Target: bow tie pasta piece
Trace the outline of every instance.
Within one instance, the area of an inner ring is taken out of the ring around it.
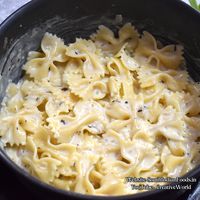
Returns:
[[[46,58],[45,57],[43,58],[36,58],[32,59],[27,63],[25,64],[24,69],[28,75],[29,74],[31,75],[29,76],[38,80],[40,80],[44,78],[47,78],[49,73],[49,69],[50,63],[48,62],[46,62]]]
[[[156,99],[150,104],[147,104],[142,108],[137,111],[137,117],[139,117],[146,121],[150,122],[151,124],[155,124],[158,120],[158,118],[161,112],[162,112],[163,106],[159,104],[159,99],[160,98]]]
[[[21,83],[19,83],[16,85],[12,83],[8,86],[6,94],[7,103],[6,101],[7,106],[7,109],[5,109],[9,112],[16,113],[20,111],[23,107],[24,101],[24,96],[20,88],[21,87]],[[5,103],[5,99],[2,103],[3,104]]]
[[[125,105],[126,103],[128,107],[129,105],[131,110],[131,105],[132,105],[135,98],[135,94],[134,90],[133,81],[132,83],[127,81],[128,82],[122,82],[120,78],[118,77],[111,76],[108,80],[108,88],[110,99],[111,101],[109,102],[122,101],[123,101]]]
[[[131,25],[131,23],[126,23],[119,31],[118,33],[119,37],[118,41],[122,44],[126,43],[127,41],[127,47],[129,51],[132,51],[137,47],[139,35],[137,31],[134,26]]]
[[[154,88],[152,88],[152,90],[150,94],[148,92],[147,95],[145,90],[143,93],[144,94],[138,94],[135,98],[133,105],[133,110],[135,118],[139,118],[148,122],[152,123],[156,123],[164,106],[161,104],[162,96],[162,90],[161,90],[156,87]]]
[[[42,128],[39,128],[37,132],[34,134],[33,139],[38,149],[39,148],[43,151],[49,153],[52,157],[56,157],[63,161],[64,160],[70,160],[71,157],[73,157],[73,153],[74,155],[76,149],[74,145],[69,144],[65,143],[59,144],[54,144],[51,142],[52,134],[54,133],[49,132],[49,130],[45,128],[41,127]]]
[[[114,120],[108,124],[106,128],[107,128],[107,133],[108,131],[110,136],[110,134],[113,135],[115,137],[127,140],[131,140],[133,133],[131,123],[131,119],[127,120]],[[111,132],[109,131],[112,130]],[[106,133],[105,135],[107,135]]]
[[[103,134],[102,139],[104,141],[102,141],[105,145],[105,149],[114,150],[119,150],[120,141],[120,137],[118,133],[114,131],[107,131],[107,133],[105,134]]]
[[[67,82],[67,75],[70,74],[81,74],[82,76],[83,72],[83,61],[80,59],[75,58],[71,58],[66,64],[65,68],[64,66],[63,78],[63,82]]]
[[[75,43],[70,44],[69,47],[67,47],[66,55],[70,57],[80,59],[80,58],[83,59],[83,63],[81,67],[83,68],[83,73],[86,78],[92,78],[103,77],[105,73],[105,69],[103,65],[104,64],[102,60],[101,61],[100,56],[97,49],[95,45],[91,40],[77,39]]]
[[[107,84],[107,80],[106,78],[101,81],[97,81],[93,83],[92,91],[92,95],[93,99],[99,100],[97,99],[102,99],[106,96],[108,92],[107,91],[107,86],[106,82]]]
[[[74,107],[74,111],[75,117],[62,116],[50,118],[47,119],[51,128],[54,133],[56,138],[60,140],[64,140],[64,136],[66,135],[66,140],[68,137],[69,141],[77,131],[81,131],[86,130],[94,134],[100,134],[104,132],[104,121],[108,119],[107,118],[105,114],[104,108],[101,107],[100,104],[90,101],[92,102],[82,101],[84,102],[80,102]],[[101,119],[98,119],[98,115],[99,117]]]
[[[54,88],[49,82],[43,81],[36,84],[34,82],[30,81],[25,81],[22,85],[21,90],[25,97],[24,107],[29,108],[37,107],[39,111],[44,112],[49,116],[55,115],[59,115],[61,113],[68,113],[70,109],[72,109],[77,100],[77,99],[70,91],[69,92],[67,87]]]
[[[59,115],[61,113],[68,113],[69,111],[69,109],[68,102],[64,101],[57,100],[55,99],[49,98],[45,106],[45,110],[48,116],[50,117]]]
[[[160,83],[160,76],[159,76],[162,72],[157,69],[147,67],[143,67],[143,69],[138,70],[138,77],[141,89],[142,88],[148,88],[155,85]],[[145,72],[143,71],[144,69],[145,71]]]
[[[53,61],[64,62],[66,62],[68,58],[67,57],[65,54],[66,52],[66,46],[64,44],[63,40],[62,40],[56,36],[49,33],[46,33],[43,38],[42,43],[41,41],[41,46],[42,50],[45,54],[47,58]]]
[[[191,94],[182,92],[176,92],[174,93],[170,91],[164,91],[163,94],[163,101],[164,101],[166,105],[170,105],[174,107],[173,108],[177,110],[177,112],[182,112],[186,115],[193,116],[197,115],[200,113],[200,109],[198,105],[199,105],[200,101],[200,98],[197,96],[191,96]]]
[[[100,139],[101,145],[105,146],[103,147],[105,148],[100,150],[101,154],[102,155],[106,155],[100,157],[101,161],[99,164],[102,166],[98,166],[102,169],[99,169],[101,171],[102,170],[102,173],[109,173],[113,170],[110,170],[110,166],[112,168],[111,164],[110,162],[114,163],[122,158],[120,153],[120,149],[121,137],[118,133],[112,130],[107,130],[106,133],[103,134],[101,140]]]
[[[131,116],[130,109],[130,105],[125,103],[127,102],[122,100],[121,100],[117,100],[113,102],[112,102],[109,107],[108,107],[106,112],[109,117],[116,119],[126,120],[130,118]]]
[[[183,98],[184,98],[185,105],[184,106],[185,113],[189,115],[190,116],[194,116],[199,115],[200,111],[200,106],[199,108],[200,102],[200,97],[194,96],[196,97],[192,97],[188,92],[187,94],[185,94]]]
[[[123,97],[121,91],[122,83],[119,77],[111,76],[110,77],[108,80],[108,90],[110,95],[113,99],[116,98],[121,98]]]
[[[143,88],[148,88],[157,84],[161,84],[161,83],[169,89],[173,91],[181,91],[186,89],[186,83],[188,76],[188,74],[183,71],[177,71],[169,70],[164,72],[158,69],[153,68],[148,66],[146,66],[142,69],[138,70],[138,77],[140,85]],[[144,70],[145,68],[145,72],[144,74]]]
[[[186,134],[185,131],[185,123],[182,119],[180,113],[176,113],[174,109],[173,108],[169,106],[161,112],[160,116],[157,123],[151,128],[151,131],[155,133],[155,135],[161,134],[162,135],[166,138],[179,141],[185,141]]]
[[[29,96],[35,96],[42,97],[40,96],[47,97],[49,96],[51,92],[48,87],[47,88],[45,82],[39,83],[41,82],[37,82],[26,80],[22,83],[20,90],[21,88],[21,90],[23,94],[26,98]]]
[[[101,52],[98,52],[98,50],[93,42],[94,41],[83,39],[76,39],[75,43],[71,43],[67,48],[66,52],[67,56],[74,58],[84,58],[88,56],[90,57],[91,56],[94,54],[98,54],[97,55]]]
[[[61,164],[62,163],[58,160],[53,158],[45,157],[37,160],[33,163],[27,162],[28,160],[24,163],[28,164],[29,163],[35,171],[34,171],[41,180],[47,183],[51,183],[58,174],[57,169]]]
[[[139,40],[139,44],[136,50],[137,54],[139,54],[149,59],[149,63],[153,59],[157,60],[156,61],[156,65],[159,66],[165,66],[166,68],[177,69],[181,64],[183,60],[183,55],[182,57],[183,51],[183,47],[179,45],[168,45],[164,47],[160,48],[158,47],[158,43],[153,36],[149,33],[145,31],[144,30],[142,38]]]
[[[60,134],[58,138],[58,141],[62,143],[63,142],[69,142],[73,136],[74,133],[78,131],[82,131],[81,130],[84,126],[92,123],[96,121],[97,119],[98,121],[98,117],[97,114],[89,114],[85,116],[81,119],[76,119],[72,121],[72,122],[67,125],[69,126],[64,127],[60,130]]]
[[[87,125],[85,125],[82,129],[82,131],[88,131],[89,133],[96,134],[103,134],[105,132],[105,128],[103,123],[99,121],[95,121]]]
[[[153,144],[140,140],[136,140],[136,139],[131,142],[128,143],[124,142],[121,145],[121,152],[122,156],[136,167],[135,170],[136,176],[139,176],[139,174],[142,170],[147,171],[145,170],[150,170],[159,160],[159,153],[156,147],[155,149]]]
[[[24,70],[25,70],[27,74],[29,74],[31,78],[33,78],[37,81],[42,81],[40,80],[46,79],[50,81],[54,85],[61,85],[61,76],[59,71],[55,65],[50,61],[45,59],[48,59],[46,58],[36,58],[27,62],[24,66]]]
[[[133,121],[132,130],[134,132],[136,132],[142,130],[146,132],[147,131],[151,128],[151,123],[139,117],[135,117]]]
[[[197,117],[189,117],[185,116],[184,118],[186,123],[188,127],[186,128],[192,129],[192,133],[194,134],[193,136],[197,138],[199,136],[200,126],[200,118],[196,116]]]
[[[127,50],[126,47],[127,49],[127,42],[120,50],[117,54],[116,57],[120,58],[121,61],[124,67],[126,67],[128,70],[133,71],[137,70],[140,66],[140,65]]]
[[[107,174],[114,174],[118,177],[124,179],[125,179],[126,176],[127,178],[130,168],[130,164],[129,164],[123,161],[125,160],[124,158],[121,162],[121,160],[113,161],[115,160],[107,159],[109,160],[104,159],[104,160],[100,162],[102,163],[98,163],[98,168],[96,168],[100,171],[102,170],[103,172],[107,171]]]
[[[132,137],[132,141],[139,140],[149,143],[153,144],[154,142],[153,134],[148,130],[145,131],[141,130],[137,130],[139,131],[135,131]]]
[[[75,120],[74,118],[67,115],[59,115],[57,116],[48,117],[47,119],[48,125],[51,130],[53,133],[55,138],[58,138],[60,136],[60,132],[62,129],[63,128],[67,126],[74,120]]]
[[[19,122],[19,124],[26,132],[35,133],[40,125],[44,125],[42,124],[44,123],[42,114],[36,110],[32,109],[33,110],[25,110],[20,113],[19,114],[19,118],[18,116]]]
[[[117,178],[114,174],[107,174],[109,175],[104,176],[101,181],[101,184],[102,186],[96,190],[97,195],[98,194],[108,195],[115,194],[113,195],[126,194],[127,192],[127,187],[124,183],[124,180],[122,179]]]
[[[82,98],[87,98],[87,95],[85,94],[91,94],[87,91],[91,91],[91,81],[85,78],[82,78],[82,76],[77,74],[65,74],[65,81],[68,85],[72,93],[73,93],[78,96]]]
[[[45,78],[46,79],[50,80],[54,85],[60,85],[61,83],[61,76],[58,68],[56,67],[55,62],[66,62],[67,60],[67,56],[65,55],[66,47],[63,41],[55,36],[51,35],[53,34],[46,33],[43,38],[41,44],[41,48],[44,53],[44,57],[36,57],[28,61],[23,67],[27,74],[29,74],[31,78],[33,78],[36,80],[40,81]]]
[[[11,119],[5,119],[5,118],[0,120],[1,124],[0,131],[1,140],[5,147],[8,144],[10,144],[12,147],[14,144],[19,145],[25,145],[26,143],[26,133],[23,129],[19,124],[18,120],[12,117],[8,117]]]
[[[18,166],[23,166],[22,168],[27,171],[27,168],[24,167],[22,161],[22,157],[23,157],[28,154],[29,154],[29,153],[26,148],[25,146],[24,146],[19,149],[19,147],[17,146],[10,146],[8,147],[4,147],[7,153],[11,160],[15,162],[15,164],[16,162]]]
[[[110,76],[108,80],[108,87],[110,95],[113,100],[121,98],[128,100],[130,104],[133,100],[135,96],[134,84],[135,80],[130,71],[123,67],[123,66],[119,59],[113,58],[108,62],[107,67],[110,74]]]
[[[122,80],[131,81],[132,81],[132,77],[130,71],[124,67],[120,60],[117,58],[112,58],[108,60],[107,67],[109,74],[113,76],[119,76]]]
[[[168,176],[173,177],[177,177],[177,174],[181,174],[181,175],[185,172],[181,171],[184,169],[184,164],[187,158],[186,158],[182,156],[176,156],[172,155],[168,147],[166,146],[164,146],[164,147],[161,154],[161,161],[164,167],[163,170]]]
[[[29,153],[29,155],[23,157],[23,162],[27,165],[32,167],[33,169],[33,173],[35,173],[43,180],[45,179],[48,183],[53,181],[57,176],[58,178],[58,174],[69,174],[74,174],[72,171],[68,170],[64,170],[64,166],[69,167],[68,169],[74,165],[70,162],[72,162],[75,150],[75,146],[68,144],[61,144],[55,145],[51,143],[50,138],[51,137],[52,137],[51,133],[47,130],[41,127],[36,133],[33,137],[28,137],[27,142],[27,147],[32,154]],[[44,174],[43,170],[49,171],[50,170],[52,172],[45,172]],[[31,161],[33,158],[33,162]],[[48,175],[49,177],[46,176]]]
[[[80,119],[91,113],[95,113],[99,118],[98,120],[91,123],[85,125],[82,129],[82,130],[86,130],[90,132],[90,133],[97,134],[101,134],[105,132],[105,125],[108,121],[108,117],[106,116],[106,112],[104,107],[103,107],[98,103],[94,101],[80,101],[79,104],[78,102],[74,108],[74,112],[76,116],[77,119]]]
[[[185,156],[183,155],[187,154],[187,147],[186,149],[187,143],[184,143],[180,141],[170,140],[170,138],[167,142],[170,150],[173,154],[173,155],[178,156]]]
[[[127,23],[119,30],[118,34],[118,38],[115,38],[114,33],[108,28],[104,26],[99,26],[99,29],[95,35],[94,33],[91,37],[92,39],[95,43],[98,48],[102,49],[105,54],[110,57],[114,55],[121,49],[125,42],[126,43],[127,41],[127,47],[130,51],[134,51],[138,43],[139,34],[138,33],[133,26],[129,23]]]
[[[164,102],[162,100],[164,93],[164,92],[168,93],[172,92],[170,90],[166,89],[164,85],[160,84],[156,84],[156,85],[149,87],[145,88],[141,88],[140,91],[143,91],[139,94],[138,94],[137,98],[139,101],[140,102],[142,101],[144,103],[153,103],[150,101],[153,101],[158,98],[160,98],[160,99],[159,103],[164,105]]]
[[[184,97],[184,94],[180,92],[178,92],[174,93],[168,90],[164,90],[163,93],[162,97],[161,100],[162,98],[162,103],[166,105],[172,106],[177,112],[184,112],[186,114],[184,102],[182,101]]]
[[[190,93],[191,95],[198,96],[199,93],[200,95],[200,90],[199,83],[197,82],[192,83],[194,82],[191,83],[193,84],[187,84],[186,88],[186,92]],[[188,80],[190,80],[189,74],[188,76]]]
[[[154,131],[156,135],[159,134],[163,135],[166,139],[167,138],[174,140],[183,141],[185,140],[184,136],[185,134],[184,130],[181,130],[184,122],[180,120],[176,120],[178,121],[171,122],[171,121],[164,123],[161,125],[163,127],[159,127],[159,126],[152,129],[150,130],[153,131]]]
[[[85,151],[84,154],[85,155],[84,157],[79,155],[79,160],[81,161],[76,164],[76,168],[78,172],[76,179],[75,191],[80,191],[85,194],[89,192],[89,193],[94,194],[94,191],[95,189],[93,185],[90,180],[90,174],[94,167],[93,167],[95,163],[96,163],[99,158],[98,156],[94,154],[90,154],[89,152]]]
[[[32,169],[31,173],[34,175],[35,175],[41,179],[43,181],[47,183],[49,183],[53,182],[54,178],[59,175],[57,170],[59,165],[60,167],[61,163],[62,162],[54,158],[49,157],[37,158],[36,155],[37,152],[36,147],[33,155],[31,155],[23,157],[23,162],[24,164]]]
[[[40,124],[42,123],[42,116],[37,111],[33,111],[23,110],[22,111],[16,114],[12,114],[8,116],[1,116],[0,120],[1,124],[0,129],[0,134],[2,137],[2,141],[5,146],[8,142],[11,146],[15,144],[19,146],[20,145],[25,145],[26,143],[26,131],[33,132],[35,132]]]
[[[42,58],[46,55],[42,52],[34,51],[30,51],[28,54],[27,61],[29,61],[35,58]]]
[[[76,74],[68,74],[66,79],[70,89],[71,89],[71,92],[83,99],[85,100],[90,99],[96,99],[94,100],[102,99],[106,96],[107,92],[107,83],[106,85],[107,79],[97,80],[99,79],[90,79],[82,78],[80,75]]]
[[[113,190],[114,191],[114,195],[121,194],[126,194],[129,188],[128,189],[124,182],[122,177],[120,180],[118,175],[111,172],[103,176],[93,169],[90,169],[86,174],[87,182],[83,182],[83,178],[81,176],[81,182],[79,181],[77,186],[77,191],[81,189],[82,192],[83,190],[83,193],[87,193],[88,190],[91,194],[99,194],[108,195],[113,194]],[[84,188],[84,183],[87,184]],[[107,186],[107,184],[109,181],[109,186]],[[87,192],[85,188],[85,187],[87,187]],[[112,163],[110,162],[109,162],[110,164]]]

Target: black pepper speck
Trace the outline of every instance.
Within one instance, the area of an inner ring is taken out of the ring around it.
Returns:
[[[59,121],[64,125],[66,125],[66,123],[63,119],[61,120]]]
[[[63,91],[67,91],[69,89],[67,88],[62,88],[61,90]]]

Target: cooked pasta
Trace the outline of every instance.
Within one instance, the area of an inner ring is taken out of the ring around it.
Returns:
[[[149,33],[144,31],[141,36],[131,24],[127,23],[118,31],[118,38],[108,27],[100,26],[98,31],[91,35],[90,39],[83,39],[79,38],[73,43],[65,46],[64,41],[49,33],[44,34],[41,44],[41,52],[30,52],[26,63],[23,68],[26,76],[16,84],[10,83],[7,88],[7,92],[2,104],[0,115],[0,136],[5,150],[12,160],[36,177],[45,182],[61,189],[87,194],[100,195],[121,195],[140,192],[142,190],[132,190],[131,185],[123,181],[127,177],[180,177],[196,166],[199,161],[200,119],[200,86],[189,78],[188,74],[184,67],[183,48],[179,45],[170,45],[164,46]]]

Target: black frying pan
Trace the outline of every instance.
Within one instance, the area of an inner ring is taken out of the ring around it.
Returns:
[[[31,50],[38,50],[41,39],[46,31],[50,32],[64,39],[66,43],[73,42],[76,37],[87,37],[97,29],[98,25],[102,24],[110,27],[115,31],[116,27],[127,22],[132,22],[139,31],[147,30],[164,43],[180,43],[184,45],[185,49],[185,56],[189,73],[195,81],[200,81],[200,14],[185,4],[178,0],[85,0],[34,0],[21,8],[0,25],[0,72],[2,76],[0,80],[0,102],[4,96],[9,78],[16,83],[22,76],[21,66],[26,62],[27,53]],[[94,200],[130,200],[151,199],[155,200],[159,199],[175,199],[186,191],[180,190],[158,190],[132,195],[113,197],[108,197],[84,195],[57,189],[42,182],[26,173],[11,161],[0,147],[0,161],[9,167],[19,178],[27,186],[39,196],[39,199],[71,199]],[[200,166],[197,167],[184,176],[187,177],[193,177],[198,179],[200,176]],[[114,20],[117,14],[123,15],[123,22],[120,23]],[[178,183],[185,185],[189,183]]]

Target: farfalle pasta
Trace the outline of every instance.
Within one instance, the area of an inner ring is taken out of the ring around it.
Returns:
[[[179,45],[170,45],[164,46],[149,33],[144,31],[141,36],[131,24],[127,22],[118,32],[118,38],[108,27],[100,26],[97,32],[91,35],[90,39],[83,39],[79,38],[73,43],[65,45],[64,41],[49,33],[44,34],[41,44],[41,52],[30,52],[26,63],[23,68],[26,76],[16,84],[12,83],[8,85],[7,92],[2,104],[0,115],[0,140],[5,150],[11,159],[30,173],[46,183],[61,189],[87,194],[98,195],[122,195],[136,193],[142,191],[132,189],[130,184],[125,182],[125,177],[178,177],[185,174],[199,163],[200,157],[199,153],[200,149],[199,139],[200,135],[200,86],[189,78],[187,71],[183,69],[183,48]]]

